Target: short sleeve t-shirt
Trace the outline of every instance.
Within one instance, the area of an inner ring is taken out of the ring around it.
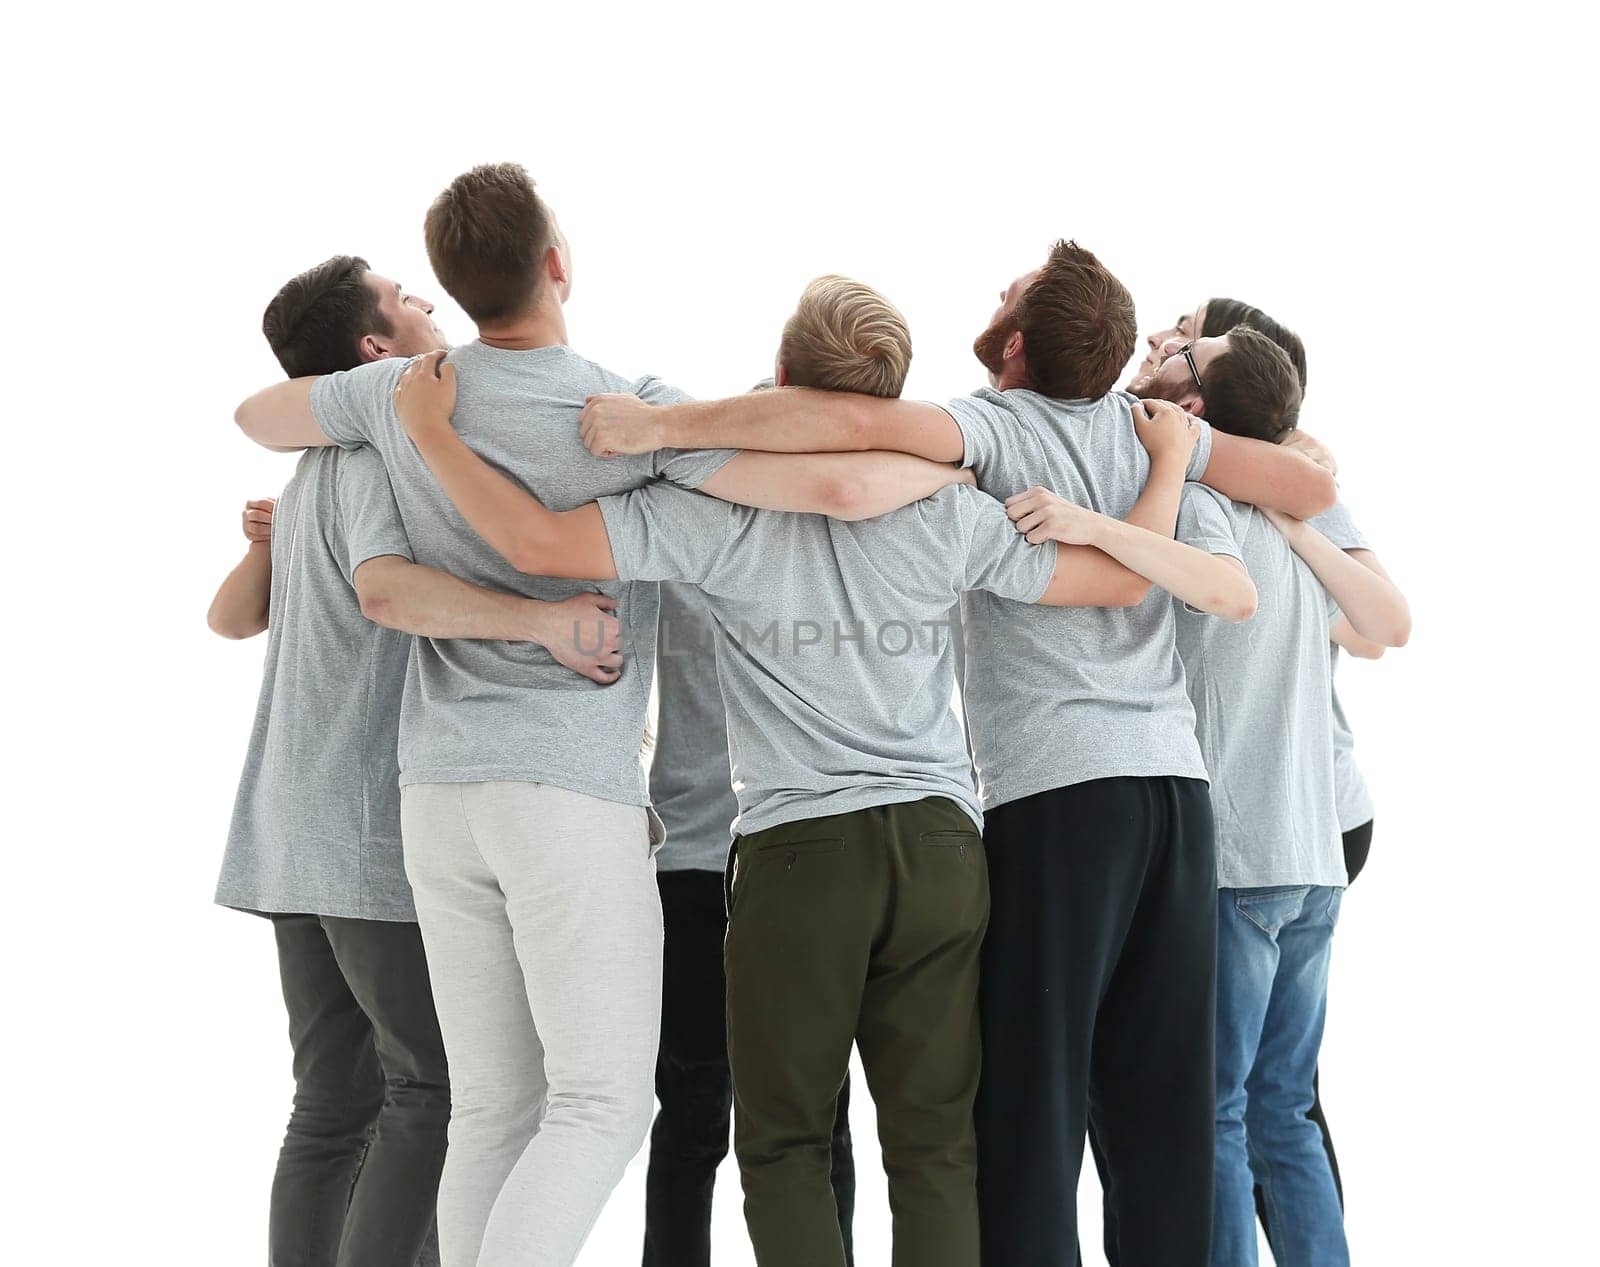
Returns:
[[[963,604],[966,644],[965,706],[986,809],[1057,787],[1110,776],[1205,776],[1175,641],[1171,598],[1153,587],[1143,602],[1131,608],[1024,607],[992,593],[970,593]],[[980,489],[1001,500],[1037,485],[1116,519],[1127,515],[1144,489],[1151,464],[1133,426],[1134,397],[1119,391],[1094,400],[1060,401],[1025,390],[984,390],[944,405],[962,431],[965,464],[973,469]],[[1199,479],[1209,459],[1211,435],[1203,423],[1188,475]]]
[[[1368,786],[1355,758],[1353,734],[1334,685],[1332,711],[1334,729],[1336,789],[1341,831],[1349,831],[1370,822],[1374,816],[1374,805]],[[1327,511],[1308,521],[1341,550],[1371,550],[1370,546],[1358,527],[1344,502],[1340,500]],[[1338,667],[1339,647],[1332,643],[1330,649],[1335,675]]]
[[[1176,614],[1178,643],[1195,712],[1197,737],[1210,773],[1219,888],[1306,884],[1340,886],[1347,883],[1335,805],[1328,622],[1335,605],[1314,575],[1260,511],[1192,482],[1185,489],[1179,516],[1179,535],[1203,550],[1242,559],[1255,584],[1259,600],[1253,619],[1234,624],[1197,613],[1169,597]]]
[[[363,617],[353,581],[357,567],[383,554],[411,558],[410,546],[381,460],[374,451],[322,448],[305,452],[273,515],[269,626],[262,684],[216,894],[219,904],[257,912],[408,921],[416,918],[401,852],[396,742],[410,639]]]
[[[671,581],[661,583],[657,670],[659,712],[650,771],[650,795],[666,831],[666,840],[656,856],[657,870],[722,870],[726,863],[738,804],[733,792],[726,719],[716,665],[716,627],[704,594],[693,585]]]
[[[626,666],[619,682],[602,686],[565,669],[542,647],[527,642],[416,638],[403,705],[399,757],[402,782],[535,781],[630,805],[648,805],[641,751],[656,643],[658,594],[656,585],[548,579],[521,574],[479,537],[454,507],[398,423],[391,394],[407,363],[394,358],[319,379],[312,390],[312,410],[325,435],[343,447],[369,444],[383,457],[417,561],[488,588],[546,600],[562,600],[585,590],[616,598]],[[577,417],[589,394],[632,391],[651,403],[673,403],[687,398],[653,378],[629,382],[561,346],[506,351],[475,342],[451,351],[459,385],[453,423],[466,444],[554,510],[563,510],[661,478],[695,488],[733,457],[732,450],[676,452],[607,459],[591,456],[581,442]]]
[[[600,502],[619,575],[644,580],[685,580],[700,586],[718,633],[717,664],[726,711],[740,833],[747,834],[787,822],[940,795],[957,802],[981,826],[981,814],[959,719],[952,708],[954,669],[948,614],[961,591],[982,586],[1021,604],[1042,596],[1054,572],[1055,545],[1028,546],[997,503],[968,486],[953,486],[908,507],[862,522],[842,522],[815,515],[754,511],[658,484]]]

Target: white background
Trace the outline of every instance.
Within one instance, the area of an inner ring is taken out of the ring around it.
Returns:
[[[697,394],[728,394],[767,372],[781,322],[809,277],[838,270],[878,285],[909,315],[917,349],[908,395],[945,398],[981,381],[969,349],[1004,286],[1064,235],[1095,249],[1132,289],[1146,330],[1216,293],[1253,301],[1303,333],[1311,356],[1304,424],[1338,451],[1347,498],[1415,608],[1413,644],[1376,665],[1344,663],[1340,679],[1379,810],[1371,865],[1343,906],[1323,1071],[1358,1263],[1569,1263],[1586,1243],[1594,1181],[1592,680],[1593,246],[1592,36],[1547,5],[1098,6],[975,5],[961,11],[862,4],[678,8],[433,6],[76,7],[63,17],[12,16],[4,52],[6,275],[5,779],[9,1261],[243,1264],[261,1261],[268,1183],[292,1088],[271,937],[265,924],[209,905],[259,675],[262,643],[228,644],[205,631],[209,595],[240,553],[239,506],[282,486],[293,460],[253,448],[232,426],[234,403],[278,374],[257,326],[264,303],[289,274],[345,250],[439,301],[441,325],[461,341],[471,328],[432,284],[419,233],[427,202],[459,169],[489,159],[524,161],[561,216],[577,257],[569,329],[580,351],[630,376],[655,371]],[[644,1159],[637,1160],[580,1260],[591,1267],[637,1261]],[[884,1202],[865,1095],[858,1100],[861,1263],[887,1262]],[[718,1263],[749,1263],[731,1165],[717,1197]],[[1095,1245],[1094,1184],[1084,1182],[1085,1243]]]

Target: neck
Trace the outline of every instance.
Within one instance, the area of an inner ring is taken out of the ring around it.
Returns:
[[[1000,374],[993,377],[995,389],[1002,392],[1015,389],[1032,389],[1025,369],[1021,367],[1014,367],[1010,365],[1003,365]]]
[[[566,345],[568,341],[563,310],[559,302],[541,302],[538,306],[526,314],[504,322],[479,326],[479,338],[485,345],[508,350],[526,350],[544,347]]]

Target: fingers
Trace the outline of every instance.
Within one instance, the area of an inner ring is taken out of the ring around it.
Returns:
[[[247,500],[245,506],[247,510],[264,510],[270,514],[275,505],[275,499],[268,498],[266,499],[257,499]]]
[[[1042,526],[1046,520],[1046,512],[1041,508],[1015,520],[1015,526],[1017,530],[1025,535]]]

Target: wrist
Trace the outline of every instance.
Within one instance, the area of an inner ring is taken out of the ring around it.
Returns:
[[[536,599],[521,598],[517,600],[522,609],[518,623],[520,640],[547,647],[551,641],[554,604]]]
[[[1172,450],[1162,450],[1150,456],[1151,466],[1151,478],[1176,479],[1181,482],[1186,479],[1188,466],[1192,451],[1182,453]]]

